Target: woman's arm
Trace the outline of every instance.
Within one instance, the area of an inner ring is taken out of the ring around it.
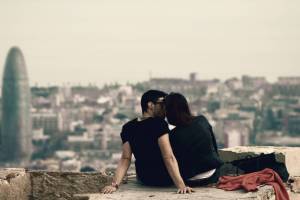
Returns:
[[[122,181],[123,177],[124,177],[131,163],[132,153],[131,148],[129,144],[129,142],[127,142],[123,144],[122,149],[122,155],[117,167],[111,186],[107,186],[102,189],[102,192],[106,194],[115,192]]]
[[[186,186],[180,174],[178,164],[176,159],[173,153],[173,151],[171,147],[168,134],[164,134],[158,139],[158,143],[161,151],[164,162],[171,178],[178,189],[177,193],[189,193],[193,192],[193,189],[189,187]]]

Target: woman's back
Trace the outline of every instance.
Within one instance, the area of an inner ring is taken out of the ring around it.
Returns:
[[[186,179],[190,178],[200,173],[208,171],[212,169],[219,168],[223,163],[220,159],[218,155],[217,147],[215,138],[212,131],[212,127],[204,116],[195,117],[189,125],[182,126],[178,126],[170,132],[170,140],[173,150],[178,162],[182,176]]]

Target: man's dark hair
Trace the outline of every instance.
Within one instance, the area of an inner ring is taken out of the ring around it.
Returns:
[[[191,123],[194,117],[191,113],[189,107],[188,103],[186,99],[182,94],[178,93],[171,93],[166,97],[165,101],[166,111],[166,115],[169,123],[175,126],[183,126],[187,125]]]
[[[141,100],[141,105],[142,111],[143,113],[147,111],[148,107],[148,102],[152,102],[155,103],[159,98],[167,96],[167,93],[163,92],[164,91],[154,90],[149,90],[143,94]]]

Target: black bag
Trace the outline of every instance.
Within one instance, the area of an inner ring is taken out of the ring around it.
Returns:
[[[281,178],[283,182],[287,181],[289,177],[289,174],[286,167],[284,163],[280,163],[276,161],[275,154],[276,153],[267,154],[263,154],[263,153],[257,156],[247,156],[246,158],[238,160],[233,161],[230,163],[246,173],[249,173],[259,171],[264,169],[267,168],[273,169]]]

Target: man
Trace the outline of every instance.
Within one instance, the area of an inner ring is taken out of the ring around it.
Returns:
[[[140,182],[146,185],[159,186],[169,185],[173,182],[178,189],[177,193],[189,193],[193,191],[192,188],[186,186],[180,174],[177,162],[172,150],[169,139],[169,130],[168,125],[164,120],[165,115],[164,104],[164,98],[167,94],[161,91],[155,90],[150,90],[143,94],[141,101],[142,113],[143,113],[142,117],[133,120],[125,124],[122,129],[121,136],[123,144],[122,149],[122,155],[117,168],[111,185],[106,187],[101,191],[104,193],[111,193],[117,190],[130,165],[131,161],[132,153],[134,154],[136,160],[135,162],[137,177]]]

